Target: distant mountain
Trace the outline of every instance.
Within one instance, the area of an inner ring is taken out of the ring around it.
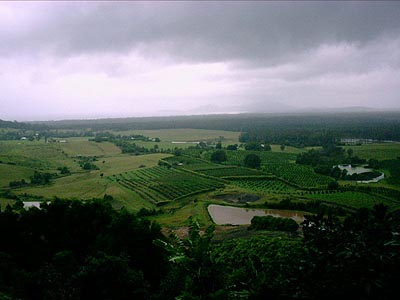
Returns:
[[[280,113],[297,112],[295,111],[299,110],[292,106],[284,104],[280,102],[276,101],[270,101],[256,100],[258,101],[251,102],[242,106],[242,111],[250,113]]]
[[[297,111],[302,112],[317,112],[315,113],[324,112],[341,113],[362,112],[375,112],[380,111],[380,110],[368,107],[360,106],[350,106],[346,107],[329,107],[319,108],[313,107],[305,108],[297,110]]]

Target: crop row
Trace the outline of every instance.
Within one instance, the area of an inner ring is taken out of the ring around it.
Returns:
[[[268,164],[263,167],[265,172],[273,174],[279,177],[288,181],[296,184],[299,186],[307,188],[314,187],[318,187],[326,185],[334,179],[327,176],[322,175],[315,173],[312,167],[304,165],[300,165],[293,163],[287,163],[285,164]]]
[[[151,202],[158,202],[168,200],[173,200],[184,196],[190,194],[202,191],[210,190],[223,187],[223,184],[217,181],[178,170],[174,168],[169,169],[164,167],[156,166],[156,167],[138,170],[124,174],[120,174],[117,178],[120,184],[132,190],[138,194],[143,198]]]
[[[231,183],[240,187],[252,190],[252,191],[263,192],[284,193],[288,193],[295,192],[297,189],[281,181],[276,179],[264,178],[256,179],[258,178],[247,178],[249,179],[233,180],[232,179]]]
[[[400,205],[397,203],[378,196],[368,194],[356,191],[346,191],[342,193],[323,194],[323,195],[319,194],[315,194],[307,195],[307,199],[308,198],[330,202],[340,205],[348,206],[352,207],[357,208],[365,207],[372,208],[375,204],[382,203],[388,206],[392,209],[399,209]]]
[[[208,169],[198,170],[196,171],[206,175],[216,177],[220,177],[241,176],[260,176],[265,174],[260,171],[254,170],[246,168],[238,167],[226,167],[222,168],[218,168]]]

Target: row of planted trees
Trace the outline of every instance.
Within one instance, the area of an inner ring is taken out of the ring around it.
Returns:
[[[0,299],[327,299],[331,298],[378,299],[396,299],[397,284],[400,277],[399,216],[388,212],[385,206],[377,206],[373,210],[361,209],[343,221],[333,217],[325,217],[321,214],[307,217],[303,225],[303,238],[271,238],[259,236],[248,239],[232,239],[217,243],[213,241],[213,228],[209,227],[203,233],[198,223],[192,220],[190,224],[189,237],[183,241],[175,236],[167,238],[160,233],[159,226],[125,210],[114,211],[107,201],[93,201],[85,202],[56,200],[37,209],[26,210],[8,207],[0,216],[0,226],[3,230],[0,246]]]

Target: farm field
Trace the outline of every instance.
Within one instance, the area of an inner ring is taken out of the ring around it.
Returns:
[[[11,181],[15,181],[23,179],[28,180],[30,176],[32,176],[34,172],[34,170],[30,168],[0,163],[0,189],[3,188],[9,187],[9,182]]]
[[[400,202],[392,201],[382,197],[365,193],[354,191],[346,191],[341,193],[321,194],[314,194],[306,195],[306,197],[317,200],[321,200],[330,202],[351,207],[358,208],[365,207],[372,208],[375,204],[382,203],[390,207],[390,209],[396,209],[400,208]]]
[[[82,156],[111,156],[122,153],[120,149],[112,143],[108,142],[97,143],[88,141],[88,138],[67,138],[62,140],[68,141],[65,143],[57,143],[56,145],[66,154],[71,157]]]
[[[356,145],[348,146],[344,146],[345,150],[350,148],[353,149],[355,155],[365,159],[375,159],[380,160],[397,159],[400,155],[400,143],[375,143],[373,144],[365,144],[357,146]]]
[[[229,165],[243,165],[243,162],[246,156],[250,154],[254,154],[258,156],[261,160],[261,164],[264,165],[274,163],[272,164],[281,163],[288,163],[296,161],[296,154],[292,153],[279,152],[265,151],[260,151],[230,150],[226,150],[227,160],[224,164]],[[199,150],[188,150],[184,152],[189,155],[195,156],[199,155],[205,159],[210,160],[211,155],[213,151],[208,151],[201,154]]]
[[[18,189],[15,190],[16,194],[24,194],[26,193],[31,195],[44,197],[46,199],[50,199],[54,197],[67,198],[74,198],[89,199],[103,196],[106,192],[108,182],[100,177],[99,171],[94,171],[90,172],[82,172],[56,179],[51,183],[47,185],[27,187]]]
[[[261,176],[266,175],[262,172],[257,170],[247,168],[231,166],[227,167],[228,166],[224,167],[205,169],[198,169],[197,172],[210,176],[223,178],[227,178],[240,176]]]
[[[330,183],[333,179],[327,176],[322,175],[315,173],[313,169],[309,166],[301,165],[290,163],[285,164],[279,163],[281,164],[268,164],[263,167],[264,171],[286,180],[299,186],[305,188],[310,188],[325,186]]]
[[[152,168],[145,168],[130,172],[126,172],[109,178],[117,182],[124,187],[131,190],[139,195],[144,199],[154,204],[165,201],[171,201],[201,192],[214,190],[218,188],[223,188],[224,184],[218,181],[206,178],[172,168],[156,166]]]
[[[68,158],[56,144],[50,143],[46,143],[43,141],[36,141],[32,142],[28,141],[0,141],[0,159],[2,162],[13,163],[19,166],[41,170],[55,171],[59,166],[66,166],[70,168],[76,168],[76,164]]]
[[[55,179],[50,185],[26,187],[15,190],[16,194],[23,194],[25,193],[36,196],[41,196],[47,199],[57,196],[63,198],[78,198],[82,199],[101,198],[106,194],[110,195],[124,201],[133,197],[131,192],[118,188],[120,186],[106,179],[106,176],[118,173],[131,171],[139,168],[143,165],[150,167],[157,165],[159,159],[170,156],[167,154],[151,154],[147,155],[136,156],[126,155],[121,155],[105,158],[105,164],[100,160],[95,163],[99,166],[99,170],[87,171],[80,171],[64,177]]]
[[[136,155],[123,154],[107,157],[101,158],[97,161],[95,163],[99,168],[101,172],[104,176],[108,176],[124,172],[129,171],[143,167],[153,167],[157,165],[160,159],[164,159],[170,157],[170,154],[155,153],[153,154],[140,155],[134,156]]]
[[[250,205],[262,205],[266,200],[279,201],[288,197],[301,201],[305,199],[321,200],[345,207],[370,207],[382,201],[392,209],[398,208],[397,198],[400,188],[383,181],[370,185],[372,193],[363,192],[356,183],[340,180],[339,184],[349,190],[343,192],[327,191],[327,185],[334,180],[330,177],[316,174],[310,166],[295,164],[297,154],[317,147],[297,148],[288,146],[282,151],[279,145],[272,145],[272,151],[223,150],[227,153],[227,161],[219,164],[210,161],[210,157],[220,136],[224,136],[223,145],[238,144],[239,133],[214,130],[176,129],[167,130],[146,130],[123,132],[123,134],[141,134],[149,137],[160,138],[161,142],[132,141],[139,146],[151,149],[157,144],[159,150],[181,148],[183,153],[177,156],[165,153],[155,153],[143,155],[124,154],[114,143],[89,141],[87,137],[75,137],[65,138],[66,142],[45,143],[43,139],[39,141],[0,141],[0,189],[7,190],[10,182],[24,179],[28,182],[35,171],[57,174],[48,185],[33,185],[10,189],[13,194],[28,200],[37,198],[49,200],[55,197],[87,200],[94,198],[102,198],[106,195],[112,196],[111,202],[115,208],[125,207],[136,212],[142,208],[151,209],[160,209],[167,212],[153,217],[163,225],[178,226],[186,226],[188,216],[197,216],[203,224],[211,224],[206,208],[206,203],[214,203],[234,205],[243,205],[243,203],[208,197],[216,193],[229,193],[253,196],[257,196],[258,201],[251,201]],[[367,158],[397,158],[399,148],[397,144],[372,144],[374,145],[353,146],[354,155]],[[257,170],[243,167],[243,160],[249,154],[255,154],[261,158],[261,169]],[[187,148],[194,143],[171,143],[171,141],[181,142],[200,141],[210,141],[212,145],[205,149]],[[92,163],[98,169],[88,170],[82,169],[82,160],[86,158],[96,158]],[[62,176],[57,169],[66,166],[72,173]],[[0,203],[3,208],[14,200],[2,197]]]
[[[231,180],[231,184],[247,189],[251,191],[261,192],[265,192],[283,194],[289,194],[297,191],[298,189],[284,182],[277,179],[269,178],[245,178],[237,180]]]

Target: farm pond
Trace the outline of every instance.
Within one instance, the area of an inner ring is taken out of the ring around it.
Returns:
[[[342,170],[346,170],[349,175],[366,173],[369,172],[371,172],[371,169],[364,166],[360,166],[344,165],[338,165],[339,169]],[[370,180],[364,180],[356,181],[359,183],[374,183],[379,181],[385,178],[385,177],[384,173],[381,173],[380,176],[378,176]]]
[[[208,206],[208,211],[214,223],[218,225],[224,225],[228,224],[235,225],[244,225],[251,224],[251,219],[255,216],[270,216],[277,217],[290,218],[298,222],[302,222],[304,219],[304,213],[297,212],[284,210],[260,209],[253,209],[237,207],[217,205],[212,204]]]

